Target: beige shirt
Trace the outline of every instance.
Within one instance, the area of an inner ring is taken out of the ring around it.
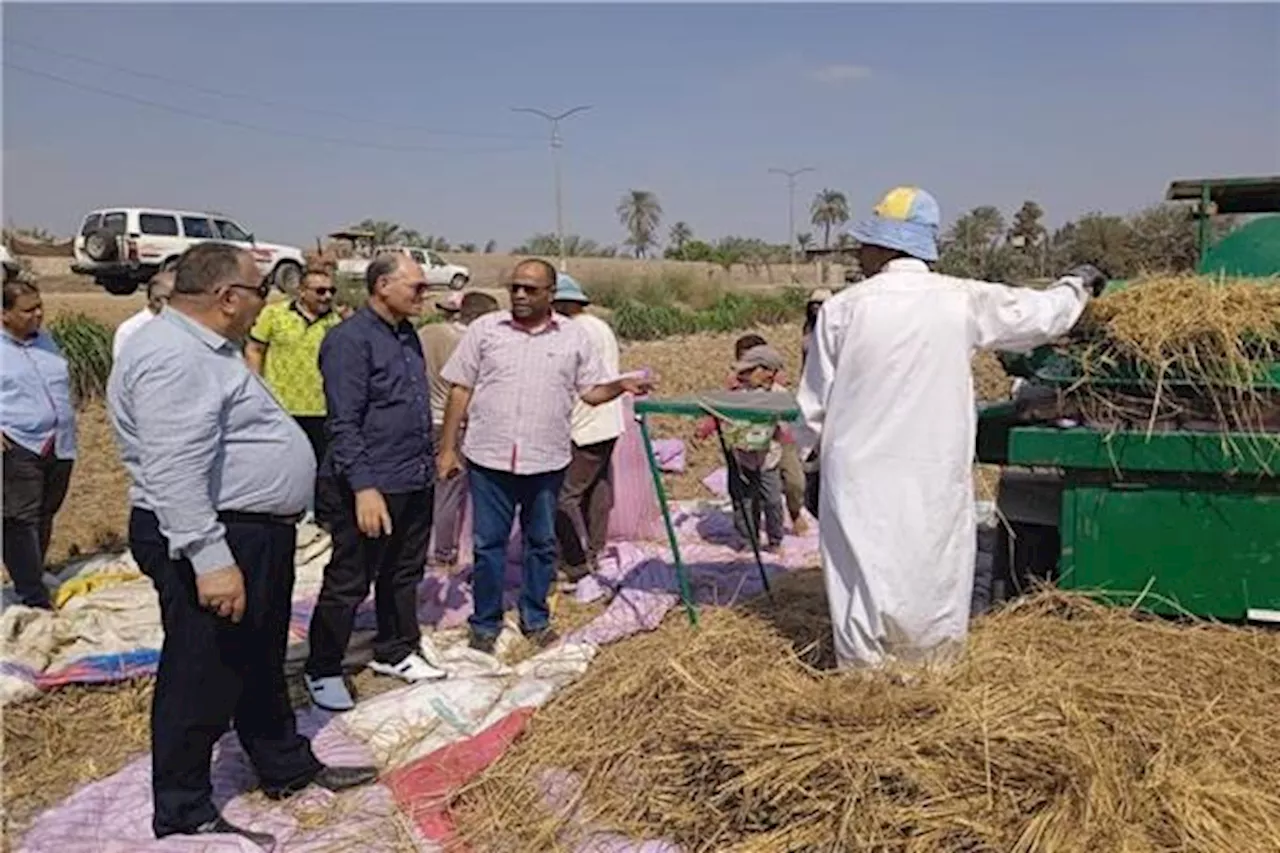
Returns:
[[[434,425],[438,427],[442,425],[450,384],[441,378],[441,372],[467,328],[462,324],[455,322],[438,322],[425,325],[418,331],[426,364],[430,390],[430,406]]]
[[[618,438],[624,431],[622,400],[615,400],[599,406],[590,406],[578,400],[573,409],[571,438],[574,445],[583,447]],[[606,371],[612,377],[620,374],[620,355],[618,342],[610,326],[599,318],[584,312],[573,319],[587,334],[600,356]]]

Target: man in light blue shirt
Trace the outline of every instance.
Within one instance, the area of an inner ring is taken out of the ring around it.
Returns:
[[[76,428],[67,361],[49,334],[41,329],[43,314],[41,295],[35,285],[15,280],[3,284],[3,331],[0,335],[0,431],[3,443],[3,558],[21,604],[50,610],[52,606],[42,576],[54,518],[67,493],[76,447]]]
[[[268,834],[240,828],[222,818],[211,798],[210,763],[214,745],[231,721],[268,797],[286,797],[313,783],[334,792],[374,780],[375,767],[324,767],[297,729],[283,673],[294,579],[295,526],[313,490],[315,459],[305,434],[246,363],[239,348],[269,292],[248,252],[226,244],[202,243],[181,257],[169,306],[133,334],[107,384],[110,415],[122,449],[122,459],[133,480],[129,540],[133,556],[157,588],[165,636],[151,709],[155,835],[235,833],[269,850],[276,841]]]

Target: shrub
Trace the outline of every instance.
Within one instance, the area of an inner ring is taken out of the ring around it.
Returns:
[[[726,293],[704,310],[692,310],[674,305],[649,305],[633,299],[618,305],[611,317],[616,335],[623,340],[651,340],[700,332],[728,332],[760,326],[777,325],[802,319],[806,297],[805,291],[794,287],[772,294]]]
[[[694,273],[684,272],[666,272],[660,275],[635,276],[631,275],[594,275],[581,282],[595,305],[616,310],[629,301],[652,307],[663,307],[681,305],[696,309],[703,309],[715,303],[723,294],[721,283]]]
[[[74,313],[60,316],[49,324],[48,330],[68,361],[73,402],[78,406],[89,400],[104,396],[112,364],[112,333],[105,325],[82,313]]]
[[[354,309],[359,309],[367,303],[368,297],[367,289],[363,278],[349,275],[339,275],[334,278],[336,290],[335,297],[335,305],[346,305]]]

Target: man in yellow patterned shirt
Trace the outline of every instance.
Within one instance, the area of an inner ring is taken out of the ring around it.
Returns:
[[[263,308],[250,332],[245,351],[246,360],[253,371],[261,375],[283,408],[294,417],[309,439],[318,462],[323,458],[326,443],[324,431],[326,408],[322,379],[318,364],[319,347],[327,332],[343,320],[332,307],[336,289],[330,276],[323,271],[309,270],[303,276],[296,299],[272,303]]]

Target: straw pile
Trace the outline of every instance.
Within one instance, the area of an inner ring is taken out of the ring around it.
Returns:
[[[4,830],[0,835],[13,841],[39,812],[55,804],[81,785],[116,772],[148,748],[152,679],[140,679],[107,686],[67,686],[28,701],[3,708],[3,778]]]
[[[813,574],[778,583],[778,609],[707,611],[698,633],[674,618],[658,631],[604,651],[582,680],[534,717],[526,736],[453,802],[465,839],[475,853],[572,850],[594,830],[675,842],[688,852],[783,853],[790,851],[1054,851],[1058,853],[1205,851],[1274,853],[1280,846],[1280,634],[1207,625],[1185,626],[1139,618],[1049,591],[979,622],[964,661],[948,672],[924,674],[913,685],[891,675],[820,672],[809,664],[828,660],[826,610]]]
[[[1065,400],[1091,421],[1125,427],[1217,429],[1247,433],[1280,431],[1280,388],[1266,386],[1265,368],[1280,361],[1280,286],[1252,281],[1183,276],[1146,279],[1092,303],[1077,332],[1077,340],[1066,349],[1080,364],[1086,379],[1068,392]],[[1126,388],[1109,387],[1101,382],[1119,372],[1135,373],[1137,380]]]

